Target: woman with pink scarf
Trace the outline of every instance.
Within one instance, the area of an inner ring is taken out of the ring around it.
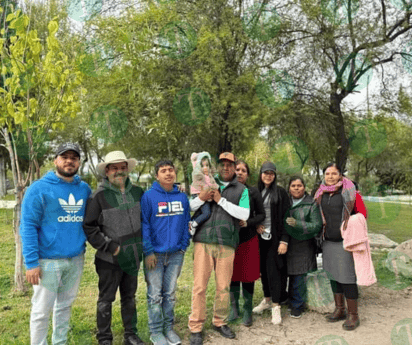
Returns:
[[[324,179],[321,184],[315,195],[316,201],[320,207],[323,223],[322,237],[323,265],[331,280],[331,286],[334,294],[335,306],[335,311],[326,317],[328,322],[336,322],[340,320],[346,320],[343,324],[344,330],[353,330],[359,326],[358,307],[358,291],[357,280],[353,256],[351,252],[344,250],[341,229],[346,230],[350,216],[355,210],[367,210],[363,205],[355,204],[361,202],[362,198],[356,198],[356,189],[352,181],[343,176],[340,168],[334,163],[329,163],[323,171],[324,175]],[[345,302],[346,297],[348,313],[346,313]],[[367,217],[366,212],[363,216]]]

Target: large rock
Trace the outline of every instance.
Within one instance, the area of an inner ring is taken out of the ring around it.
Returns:
[[[395,274],[395,278],[398,283],[401,284],[399,277],[401,275],[408,278],[412,278],[412,261],[411,257],[404,253],[396,251],[397,250],[393,250],[388,253],[388,255],[384,263],[384,267],[385,267]]]
[[[307,307],[311,310],[316,311],[320,313],[326,313],[333,312],[334,308],[334,299],[329,279],[326,272],[322,269],[307,274]]]
[[[404,253],[405,254],[410,258],[412,258],[412,239],[409,240],[404,242],[399,245],[395,248],[395,251]]]
[[[377,248],[396,248],[399,244],[395,242],[390,239],[384,235],[380,234],[368,233],[368,236],[370,241],[370,245],[372,249]]]

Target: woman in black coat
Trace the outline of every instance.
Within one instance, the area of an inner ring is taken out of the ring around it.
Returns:
[[[259,243],[258,236],[263,230],[257,230],[257,226],[261,224],[265,218],[265,214],[262,197],[257,188],[247,186],[246,183],[250,173],[249,167],[245,161],[236,161],[236,173],[238,182],[245,184],[249,192],[250,215],[247,221],[241,220],[240,223],[241,228],[239,234],[239,245],[235,252],[234,267],[230,291],[231,309],[228,321],[232,321],[239,318],[239,309],[240,283],[242,283],[243,296],[244,300],[243,312],[243,324],[248,327],[252,325],[252,307],[254,288],[254,283],[260,276]]]
[[[283,220],[287,211],[290,206],[290,199],[285,189],[277,185],[276,176],[276,166],[271,162],[264,162],[260,170],[260,175],[258,183],[258,188],[264,201],[264,206],[266,217],[263,226],[266,232],[259,238],[260,252],[260,266],[264,297],[261,303],[253,309],[253,312],[260,313],[267,309],[272,309],[272,323],[276,325],[281,323],[281,312],[280,302],[287,299],[286,287],[287,277],[285,252],[287,252],[288,244],[290,237],[285,230]]]

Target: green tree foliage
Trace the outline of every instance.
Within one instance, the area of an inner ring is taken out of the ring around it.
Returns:
[[[6,143],[10,158],[14,181],[16,202],[14,227],[16,247],[15,285],[18,290],[24,290],[22,270],[21,242],[19,233],[21,204],[25,188],[31,179],[35,170],[39,177],[40,169],[35,149],[40,148],[36,145],[44,142],[44,137],[50,131],[54,131],[63,127],[62,117],[74,117],[79,110],[79,104],[77,91],[81,83],[81,74],[73,69],[73,65],[61,50],[60,44],[55,35],[58,30],[58,23],[53,20],[48,23],[48,29],[49,33],[44,44],[39,40],[36,29],[31,31],[29,17],[18,10],[9,12],[3,23],[0,54],[1,62],[1,74],[5,83],[0,89],[0,106],[1,112],[0,119],[1,133]],[[28,159],[28,172],[25,177],[18,160],[23,157]],[[22,153],[21,148],[27,148],[26,152]]]
[[[379,74],[391,67],[391,63],[403,52],[404,46],[411,38],[411,8],[400,11],[396,10],[390,0],[384,0],[377,2],[363,2],[353,1],[343,2],[329,1],[315,2],[308,0],[290,1],[285,7],[282,14],[291,24],[289,34],[281,36],[283,45],[293,45],[293,53],[283,58],[288,67],[289,74],[294,78],[297,90],[295,99],[300,98],[306,105],[311,103],[320,96],[327,104],[319,114],[320,120],[329,123],[329,132],[334,138],[334,157],[338,164],[344,167],[349,156],[349,142],[348,133],[351,114],[345,110],[344,100],[350,95],[356,93],[372,79],[372,72]]]
[[[130,9],[124,17],[96,20],[91,23],[99,29],[93,31],[93,39],[112,48],[115,56],[119,57],[106,75],[86,78],[92,90],[88,94],[88,106],[92,109],[102,104],[115,105],[127,115],[129,124],[128,132],[124,139],[142,157],[152,157],[167,156],[177,158],[186,168],[191,153],[207,150],[214,156],[223,151],[232,151],[238,154],[247,151],[257,137],[266,118],[273,114],[267,106],[262,103],[256,94],[256,84],[263,69],[272,64],[278,57],[276,53],[278,41],[276,37],[266,41],[255,40],[245,33],[242,22],[245,3],[220,0],[211,2],[203,0],[194,2],[178,1],[160,3],[144,2],[144,10],[138,11]]]

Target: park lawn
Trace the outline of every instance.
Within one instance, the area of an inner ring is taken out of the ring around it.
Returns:
[[[15,258],[14,243],[14,238],[12,230],[12,210],[0,210],[0,236],[1,240],[0,269],[0,345],[7,345],[11,344],[22,345],[29,344],[29,333],[30,301],[32,289],[29,285],[27,293],[16,293],[13,289],[14,262]],[[97,283],[97,277],[94,267],[94,249],[88,245],[83,276],[78,296],[72,308],[71,330],[68,344],[79,345],[89,345],[98,344],[95,338],[96,328],[95,317],[98,292]],[[396,242],[400,243],[411,238],[412,207],[407,205],[383,204],[366,202],[369,213],[368,225],[371,232],[384,234]],[[185,261],[178,284],[177,293],[177,300],[175,309],[176,323],[175,329],[183,338],[187,339],[190,333],[187,327],[188,318],[191,310],[191,294],[193,283],[193,245],[191,245],[185,257]],[[149,337],[147,316],[146,287],[142,270],[139,270],[139,285],[137,295],[138,323],[138,329],[143,340],[148,343]],[[123,338],[120,310],[119,295],[113,305],[113,314],[112,327],[115,339],[114,345],[121,345]],[[207,320],[204,328],[206,333],[211,330],[211,318],[213,303],[215,283],[212,275],[207,292]],[[263,296],[260,280],[256,284],[254,299],[254,305],[258,304]],[[376,266],[384,254],[372,255]],[[266,313],[264,317],[269,317],[270,313]],[[49,331],[49,344],[51,336]]]
[[[1,240],[0,265],[0,345],[26,345],[30,343],[29,337],[30,301],[32,290],[29,285],[27,293],[17,293],[13,291],[14,259],[15,261],[14,240],[11,223],[12,217],[10,213],[8,217],[8,224],[5,224],[4,210],[0,210],[0,236]],[[97,282],[97,275],[94,268],[94,249],[88,245],[86,255],[84,270],[78,296],[72,308],[71,328],[68,345],[89,345],[98,344],[95,338],[96,328],[96,305],[98,293]],[[187,326],[188,320],[191,310],[191,298],[193,283],[193,244],[190,245],[185,257],[185,262],[178,283],[175,316],[176,323],[175,328],[182,338],[188,339],[190,333]],[[142,268],[138,277],[137,308],[138,312],[138,326],[139,334],[144,341],[149,343],[148,319],[147,314],[146,289]],[[112,328],[114,336],[114,345],[123,344],[123,331],[120,313],[119,294],[113,305],[113,311]],[[207,291],[207,320],[204,329],[206,333],[211,330],[211,325],[215,283],[212,274]],[[258,304],[263,297],[263,293],[260,282],[257,283],[254,304]],[[51,342],[51,323],[50,321],[49,334],[49,345]]]
[[[368,225],[369,231],[374,233],[383,234],[392,240],[398,243],[401,243],[412,238],[412,206],[405,204],[381,203],[365,201],[366,206],[368,210]]]

